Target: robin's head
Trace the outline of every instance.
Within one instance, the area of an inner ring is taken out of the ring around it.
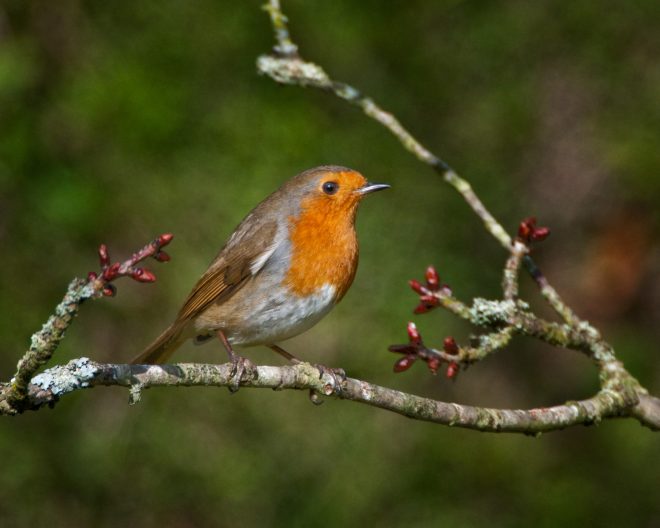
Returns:
[[[367,195],[373,192],[389,188],[389,185],[369,183],[360,173],[349,168],[337,166],[322,166],[303,172],[294,179],[296,186],[301,190],[300,205],[303,211],[334,215],[349,215],[353,217],[359,202]]]
[[[354,223],[358,204],[367,194],[390,187],[389,185],[369,183],[360,173],[348,168],[336,166],[321,166],[304,172],[295,177],[281,188],[293,210],[289,217],[289,238],[292,250],[289,270],[287,274],[287,285],[299,295],[311,294],[324,287],[332,287],[336,303],[345,294],[354,277],[358,258],[358,246]]]

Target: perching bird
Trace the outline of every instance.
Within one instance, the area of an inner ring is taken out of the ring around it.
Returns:
[[[307,170],[293,177],[253,209],[238,226],[190,293],[172,324],[132,362],[139,364],[164,363],[186,339],[194,338],[199,343],[217,335],[227,350],[239,382],[247,361],[233,351],[233,346],[266,345],[291,360],[295,358],[275,344],[310,329],[341,300],[353,282],[358,262],[358,243],[354,225],[358,205],[367,194],[388,188],[387,184],[371,184],[357,171],[338,166],[322,166]]]

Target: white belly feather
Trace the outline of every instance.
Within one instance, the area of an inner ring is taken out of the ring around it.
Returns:
[[[314,294],[304,297],[294,296],[280,288],[274,288],[266,303],[253,312],[250,318],[239,331],[229,332],[228,339],[232,344],[248,346],[263,344],[273,344],[293,337],[309,329],[327,314],[334,305],[336,288],[326,283]]]

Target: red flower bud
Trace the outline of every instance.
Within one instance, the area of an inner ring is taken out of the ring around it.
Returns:
[[[459,366],[456,362],[451,362],[448,366],[446,373],[446,377],[450,379],[451,379],[455,378],[459,371]]]
[[[519,225],[518,232],[518,237],[524,241],[529,241],[532,233],[534,230],[536,223],[536,217],[528,217],[521,221]]]
[[[102,268],[105,268],[109,263],[110,262],[108,250],[106,245],[102,243],[99,247],[98,252],[100,264]]]
[[[530,217],[523,220],[519,225],[518,234],[519,239],[526,243],[542,241],[551,233],[548,227],[536,227],[537,221],[535,217]]]
[[[548,237],[550,233],[550,232],[549,228],[545,227],[539,227],[541,228],[536,228],[532,231],[531,236],[531,240],[536,242],[537,241],[541,241]]]
[[[410,368],[415,361],[417,357],[409,355],[398,360],[394,365],[393,370],[397,373],[402,372]]]
[[[97,279],[98,277],[97,273],[93,272],[89,272],[87,276],[88,283],[89,282],[91,282]]]
[[[429,266],[426,271],[426,280],[429,287],[433,290],[438,289],[440,279],[435,268],[433,266]]]
[[[411,343],[420,344],[422,340],[421,336],[414,322],[409,322],[407,328],[407,332]]]
[[[114,285],[110,284],[106,284],[103,289],[102,292],[103,295],[109,297],[114,297],[116,294],[116,289]]]
[[[164,251],[158,251],[154,256],[155,259],[160,262],[167,262],[171,260],[171,258],[169,254]]]
[[[120,263],[114,263],[103,270],[102,276],[104,281],[110,281],[115,279],[120,267]]]
[[[159,236],[157,240],[156,240],[158,247],[162,247],[165,246],[171,242],[174,237],[174,235],[170,233],[166,233]]]
[[[387,349],[391,352],[404,354],[409,355],[413,355],[417,353],[417,349],[414,345],[406,344],[400,344],[398,345],[390,345]]]
[[[433,307],[421,302],[413,311],[414,314],[422,314],[428,312]]]
[[[441,360],[437,357],[433,357],[429,358],[427,362],[427,365],[429,369],[432,373],[433,375],[437,375],[437,372],[439,367],[441,363]]]
[[[156,281],[155,275],[150,271],[146,269],[140,268],[136,268],[131,272],[131,277],[135,280],[139,282],[152,282]]]
[[[448,354],[453,355],[457,355],[459,351],[458,346],[453,336],[449,336],[444,339],[443,344],[444,351]]]
[[[410,287],[417,293],[421,295],[424,294],[424,289],[420,282],[414,279],[410,279],[409,282]]]

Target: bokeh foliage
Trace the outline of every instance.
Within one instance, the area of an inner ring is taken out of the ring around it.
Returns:
[[[188,289],[244,214],[290,175],[323,162],[345,164],[395,188],[369,199],[360,212],[361,265],[354,286],[342,304],[318,326],[286,347],[309,360],[342,366],[353,376],[447,400],[491,406],[525,407],[584,397],[596,389],[595,373],[585,358],[525,341],[461,374],[455,384],[429,375],[421,366],[394,376],[387,344],[402,341],[415,299],[405,282],[433,262],[460,297],[497,296],[504,255],[460,201],[432,172],[405,153],[385,131],[342,102],[310,90],[278,86],[255,74],[254,59],[272,46],[271,29],[257,2],[165,1],[2,0],[0,9],[0,338],[2,378],[7,379],[30,336],[60,298],[69,279],[95,268],[95,247],[103,241],[120,257],[160,232],[174,231],[173,262],[157,268],[157,285],[120,284],[118,298],[87,304],[57,355],[58,362],[84,355],[107,361],[127,361],[168,323]],[[314,408],[302,394],[242,390],[234,397],[219,389],[149,390],[138,407],[127,407],[125,390],[99,389],[67,398],[54,409],[1,421],[0,521],[3,526],[316,526],[459,526],[656,525],[659,521],[659,438],[628,420],[532,438],[454,431],[339,401]],[[492,211],[512,230],[521,217],[534,213],[555,230],[536,257],[582,315],[598,322],[632,372],[651,389],[660,392],[660,366],[656,354],[660,313],[658,238],[660,98],[660,13],[654,0],[615,3],[595,0],[518,2],[334,0],[330,2],[285,2],[294,36],[306,57],[323,64],[331,75],[354,84],[396,113],[424,142],[469,178]],[[428,341],[452,334],[464,342],[470,331],[442,312],[416,319]],[[218,346],[182,349],[176,360],[220,361]],[[256,349],[247,353],[256,362],[278,362],[271,352]]]

